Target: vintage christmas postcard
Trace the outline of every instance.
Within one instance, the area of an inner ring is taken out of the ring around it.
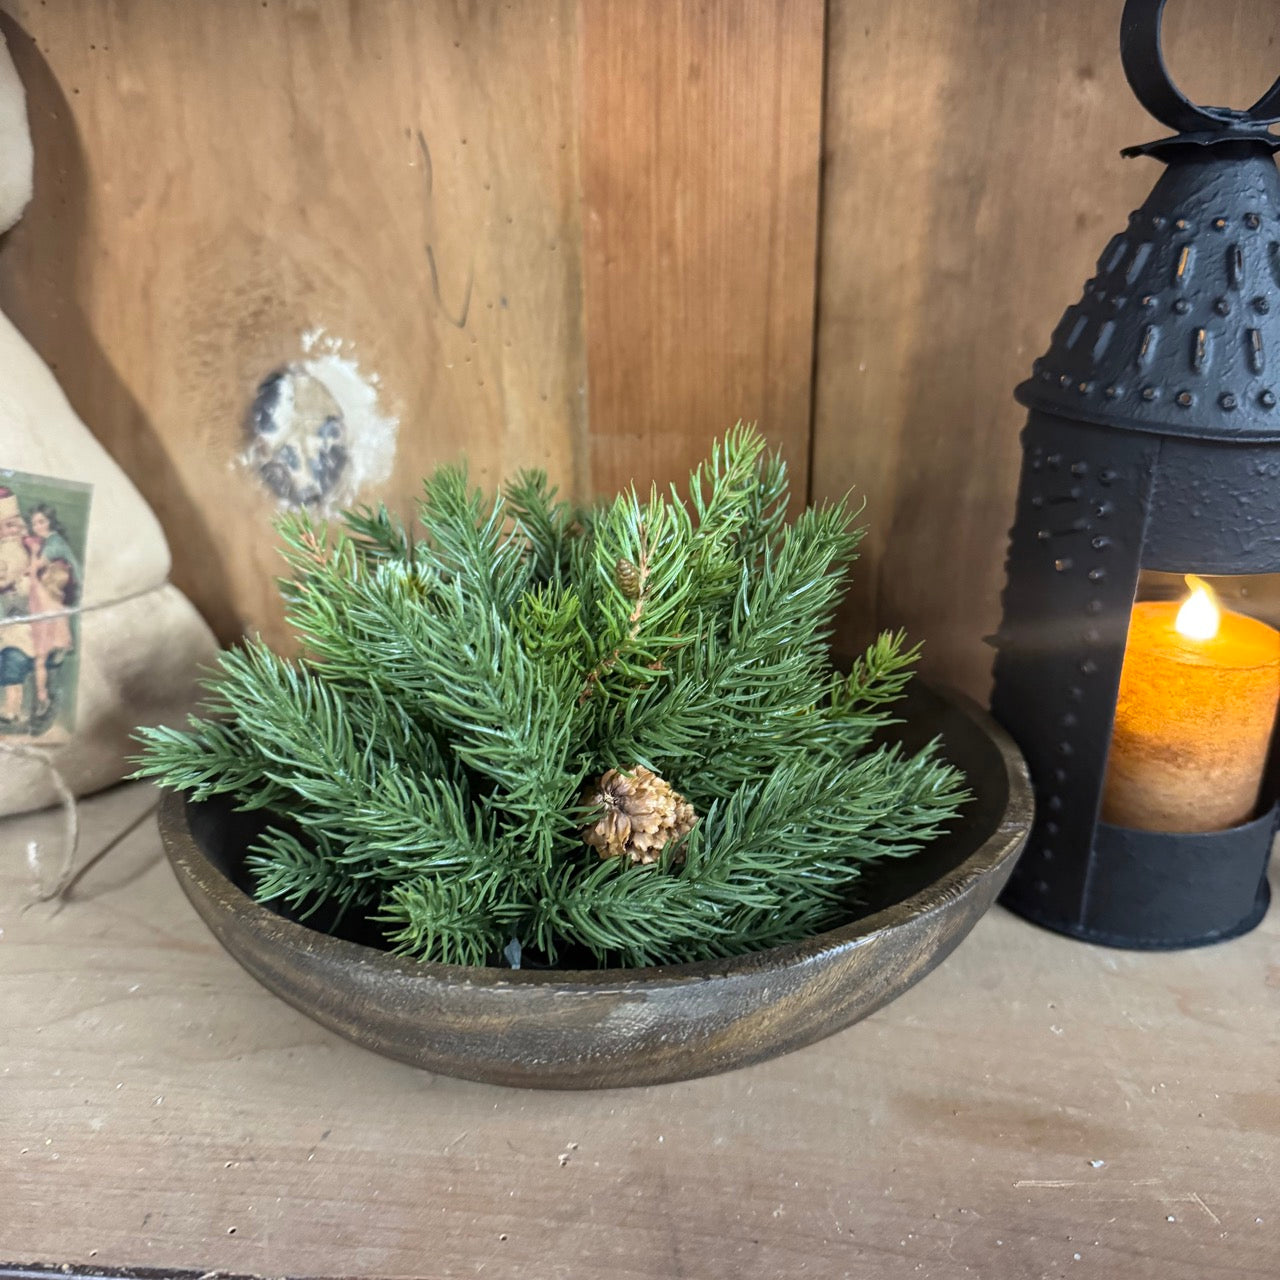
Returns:
[[[66,740],[74,729],[80,657],[79,603],[83,599],[85,554],[92,487],[68,480],[0,469],[0,739],[50,745]]]

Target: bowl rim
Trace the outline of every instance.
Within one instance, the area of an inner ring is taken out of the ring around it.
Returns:
[[[971,720],[993,742],[1003,765],[1009,795],[1000,821],[983,843],[955,867],[912,895],[857,920],[799,941],[733,957],[660,966],[590,970],[518,969],[423,962],[330,935],[293,921],[252,898],[215,867],[196,840],[188,819],[189,798],[184,792],[164,791],[158,806],[159,830],[168,859],[189,898],[194,888],[222,916],[242,919],[243,927],[257,935],[269,930],[291,949],[308,952],[314,960],[347,968],[354,965],[424,986],[461,984],[489,988],[540,988],[561,993],[608,993],[644,987],[668,989],[803,966],[866,944],[905,923],[926,919],[950,901],[966,894],[1003,863],[1019,855],[1029,835],[1034,814],[1034,796],[1027,766],[1010,735],[964,693],[932,687],[930,691]]]

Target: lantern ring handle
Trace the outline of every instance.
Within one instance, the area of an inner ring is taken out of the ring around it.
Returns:
[[[1126,0],[1121,27],[1121,58],[1127,79],[1136,96],[1149,113],[1168,126],[1183,133],[1198,133],[1206,130],[1234,127],[1237,131],[1258,132],[1280,120],[1280,78],[1251,106],[1243,111],[1228,108],[1201,106],[1190,101],[1173,82],[1163,57],[1161,27],[1166,0]]]

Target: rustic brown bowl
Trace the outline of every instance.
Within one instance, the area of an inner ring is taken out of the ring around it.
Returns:
[[[945,755],[964,770],[974,795],[949,833],[912,858],[887,861],[865,879],[868,915],[809,940],[725,961],[636,970],[532,971],[423,964],[314,930],[255,902],[243,889],[243,853],[254,829],[249,817],[217,804],[194,805],[171,793],[161,803],[160,826],[166,851],[184,891],[221,943],[259,981],[303,1012],[366,1048],[442,1074],[507,1085],[570,1089],[653,1084],[725,1071],[796,1049],[844,1028],[892,1000],[940,964],[994,902],[1027,838],[1034,807],[1026,769],[1012,741],[983,713],[933,693],[916,683],[896,735],[911,747],[940,736]]]

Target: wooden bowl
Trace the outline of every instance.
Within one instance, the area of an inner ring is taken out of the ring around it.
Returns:
[[[654,1084],[726,1071],[802,1047],[854,1023],[902,993],[945,959],[995,900],[1027,838],[1034,807],[1025,766],[1011,740],[983,712],[942,698],[915,682],[896,736],[912,747],[939,735],[945,756],[963,769],[975,795],[946,836],[911,858],[886,861],[864,880],[870,914],[806,941],[729,960],[637,970],[536,971],[423,964],[314,930],[255,902],[244,889],[243,853],[258,819],[215,803],[192,805],[179,795],[167,794],[160,808],[160,829],[168,857],[189,899],[223,945],[256,978],[301,1011],[366,1048],[447,1075],[513,1086],[573,1089]]]

